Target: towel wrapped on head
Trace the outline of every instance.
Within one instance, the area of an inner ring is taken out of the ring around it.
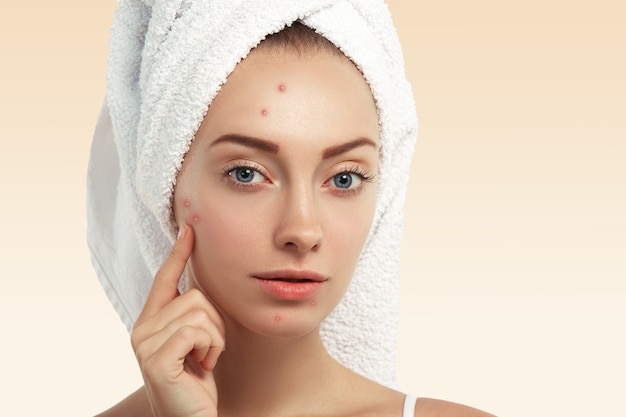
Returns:
[[[176,177],[184,156],[211,102],[239,61],[266,37],[297,21],[311,28],[337,46],[360,70],[371,88],[379,113],[381,153],[377,206],[372,226],[349,288],[341,303],[322,324],[322,338],[330,354],[349,368],[382,384],[395,386],[399,264],[403,206],[417,128],[417,120],[411,88],[406,79],[400,44],[386,4],[378,0],[119,0],[111,33],[105,100],[93,140],[88,172],[87,219],[87,238],[94,267],[108,297],[129,331],[142,308],[154,276],[168,254],[177,229],[172,219],[171,200]]]

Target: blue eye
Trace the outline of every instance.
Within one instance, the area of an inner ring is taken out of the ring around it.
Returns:
[[[257,170],[253,168],[245,166],[241,166],[239,167],[231,168],[226,172],[228,176],[235,179],[239,183],[246,184],[250,184],[263,182],[266,178]]]
[[[353,195],[357,194],[364,189],[365,183],[372,182],[374,178],[374,175],[370,174],[362,169],[359,165],[358,166],[350,167],[332,176],[326,183],[329,186],[339,195],[345,196],[348,195]]]
[[[349,189],[352,185],[355,179],[358,181],[357,186],[360,184],[361,178],[353,173],[347,172],[343,172],[338,174],[333,177],[333,181],[334,185],[338,188],[345,189]]]
[[[235,176],[238,181],[246,183],[251,182],[254,178],[254,174],[255,174],[253,170],[248,168],[240,168],[235,170]]]

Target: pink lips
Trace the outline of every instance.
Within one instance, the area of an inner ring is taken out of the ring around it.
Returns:
[[[317,293],[328,278],[314,272],[308,271],[284,270],[282,271],[275,271],[264,273],[254,274],[253,276],[263,291],[278,299],[295,301],[308,299]]]

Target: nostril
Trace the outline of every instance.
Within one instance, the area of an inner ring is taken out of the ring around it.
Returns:
[[[320,243],[320,238],[316,236],[312,236],[304,237],[306,236],[301,236],[297,238],[287,239],[283,241],[282,246],[287,249],[294,250],[300,252],[306,252],[317,249]]]
[[[310,199],[298,199],[295,201],[302,201],[302,204],[296,204],[291,201],[285,208],[275,230],[275,242],[278,247],[303,253],[314,249],[321,244],[323,234],[321,224],[316,212],[314,202]]]

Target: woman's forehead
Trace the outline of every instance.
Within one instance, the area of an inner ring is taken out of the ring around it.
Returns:
[[[378,143],[378,113],[368,85],[359,71],[348,59],[323,53],[316,53],[312,56],[297,55],[291,51],[278,54],[274,52],[256,51],[238,65],[213,101],[207,113],[198,135],[214,139],[223,135],[235,134],[278,140],[282,138],[322,141],[326,138],[334,142],[362,137],[366,137]]]

